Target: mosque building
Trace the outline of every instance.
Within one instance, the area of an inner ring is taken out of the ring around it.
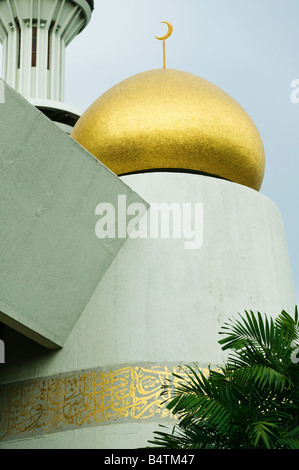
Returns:
[[[131,76],[104,93],[81,115],[64,101],[64,48],[90,21],[94,5],[92,0],[0,0],[0,39],[3,45],[3,99],[0,104],[0,139],[1,143],[0,202],[1,225],[0,232],[0,314],[2,340],[5,347],[5,363],[0,364],[0,446],[5,449],[70,448],[118,449],[145,447],[160,424],[173,425],[176,419],[162,406],[161,387],[181,365],[196,363],[204,370],[223,363],[225,356],[218,344],[218,332],[227,319],[247,310],[276,315],[284,309],[292,313],[296,302],[282,218],[276,205],[259,191],[264,177],[265,159],[263,143],[255,124],[244,109],[229,95],[211,83],[190,73],[165,67]],[[157,221],[165,222],[169,233],[155,232]],[[157,206],[162,211],[157,219]]]

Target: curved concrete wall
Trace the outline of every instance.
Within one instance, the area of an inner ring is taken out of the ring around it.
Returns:
[[[173,418],[159,407],[159,393],[161,384],[179,364],[197,362],[202,368],[223,363],[225,358],[217,342],[219,329],[228,318],[249,309],[276,316],[283,308],[293,314],[295,299],[282,218],[277,208],[268,198],[246,187],[219,179],[193,174],[156,172],[124,176],[122,180],[149,203],[203,203],[203,243],[199,249],[186,249],[183,239],[129,238],[106,273],[73,330],[64,348],[57,352],[46,351],[10,330],[6,334],[6,363],[3,367],[2,382],[8,384],[3,387],[2,448],[29,448],[52,447],[77,448],[133,448],[147,445],[159,423],[173,422]],[[28,399],[26,420],[21,408],[15,408],[13,404],[21,390]],[[34,426],[29,408],[38,404],[41,412],[34,415],[40,427]],[[12,412],[16,417],[16,425],[9,428],[8,423]],[[43,391],[47,389],[47,403]]]

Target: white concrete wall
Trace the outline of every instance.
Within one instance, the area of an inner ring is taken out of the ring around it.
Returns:
[[[19,342],[19,349],[6,348],[7,362],[3,368],[2,382],[11,382],[71,371],[80,371],[92,368],[120,368],[122,364],[139,365],[156,365],[197,362],[202,367],[212,364],[220,364],[226,359],[217,342],[219,329],[228,318],[249,309],[275,316],[284,308],[293,314],[295,299],[282,218],[278,209],[268,198],[246,187],[218,179],[194,174],[157,172],[126,176],[121,179],[148,202],[203,202],[204,212],[204,235],[202,248],[195,250],[186,250],[182,239],[128,239],[102,279],[62,351],[44,354],[32,344]],[[123,422],[71,430],[4,444],[2,448],[19,447],[35,448],[51,446],[66,447],[130,448],[145,445],[158,425],[159,416],[154,419],[134,421],[129,417]]]

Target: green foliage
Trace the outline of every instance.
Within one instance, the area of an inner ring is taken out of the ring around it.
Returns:
[[[226,364],[217,370],[209,369],[206,377],[196,365],[182,367],[182,374],[173,374],[173,379],[163,387],[161,395],[171,396],[165,400],[166,406],[178,418],[178,422],[170,431],[162,425],[163,430],[154,433],[155,438],[148,442],[158,448],[177,449],[250,449],[299,449],[299,360],[297,356],[299,337],[299,320],[297,306],[293,319],[285,310],[274,320],[258,313],[248,312],[236,319],[232,319],[224,325],[219,333],[224,336],[219,342],[223,350],[230,350]]]

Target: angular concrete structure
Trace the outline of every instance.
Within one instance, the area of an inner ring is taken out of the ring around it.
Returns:
[[[52,348],[62,347],[84,309],[100,280],[125,241],[126,237],[102,240],[95,235],[95,225],[98,219],[95,213],[96,206],[103,201],[116,205],[119,195],[125,195],[127,203],[142,202],[142,199],[109,170],[10,87],[6,85],[3,92],[4,102],[0,104],[0,218],[1,222],[0,233],[0,321],[47,347]]]

